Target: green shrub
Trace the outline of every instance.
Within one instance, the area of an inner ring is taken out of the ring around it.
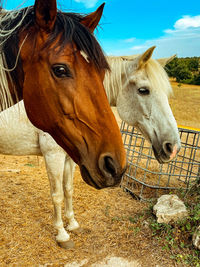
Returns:
[[[165,69],[170,77],[174,77],[178,83],[182,83],[191,84],[200,85],[200,80],[199,63],[199,59],[198,57],[195,57],[191,58],[175,58],[165,66]]]

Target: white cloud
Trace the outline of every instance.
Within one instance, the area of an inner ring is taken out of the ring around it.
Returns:
[[[171,29],[167,29],[163,31],[166,32],[164,33],[170,34],[176,31]]]
[[[134,46],[129,49],[134,50],[146,49],[148,47],[145,45],[137,45],[139,46]]]
[[[194,17],[188,16],[182,16],[184,17],[180,19],[174,24],[174,28],[178,30],[183,30],[191,27],[194,28],[200,27],[200,15],[196,16],[192,16]]]
[[[163,31],[168,34],[176,33],[178,32],[188,30],[186,29],[199,28],[200,26],[200,15],[194,16],[185,15],[180,19],[175,22],[174,27],[173,29],[167,29]]]
[[[126,43],[130,43],[134,42],[136,38],[132,37],[133,38],[124,39],[123,42]]]
[[[98,1],[99,0],[75,0],[75,2],[82,3],[84,4],[86,8],[91,8],[95,6]]]

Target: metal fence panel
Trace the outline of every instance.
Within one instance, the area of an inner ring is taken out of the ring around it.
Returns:
[[[126,124],[125,122],[122,122],[121,127],[121,131],[124,144],[127,154],[128,168],[123,178],[121,186],[126,190],[130,192],[140,199],[147,200],[157,197],[167,191],[170,191],[179,189],[187,191],[200,176],[200,131],[193,129],[179,128],[180,135],[182,146],[180,151],[176,159],[167,164],[159,164],[153,155],[153,151],[151,146],[135,128]]]

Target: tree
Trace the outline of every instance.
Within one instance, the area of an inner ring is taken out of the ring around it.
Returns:
[[[188,61],[188,67],[190,71],[198,71],[199,65],[199,59],[197,58],[190,58]]]
[[[169,77],[175,77],[174,74],[174,69],[177,67],[178,63],[178,58],[177,57],[175,58],[165,66],[165,69]]]
[[[192,83],[196,85],[200,85],[200,71],[198,74],[194,75],[194,78]]]
[[[191,58],[187,57],[189,58],[174,58],[171,62],[166,65],[165,69],[169,76],[170,77],[175,77],[177,82],[180,83],[196,84],[200,85],[200,75],[199,68],[200,66],[199,61],[199,57],[195,57]]]
[[[173,70],[173,77],[175,77],[177,82],[182,82],[183,80],[187,80],[192,78],[192,74],[190,70],[189,70],[187,66],[184,62],[180,62]]]

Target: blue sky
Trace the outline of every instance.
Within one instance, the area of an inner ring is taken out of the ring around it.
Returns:
[[[111,0],[107,1],[97,0],[60,0],[58,5],[62,10],[84,13],[89,13],[95,10],[101,3],[106,2],[103,16],[100,23],[101,27],[96,34],[97,38],[107,55],[121,55],[140,54],[150,47],[156,44],[156,49],[154,53],[154,58],[163,57],[167,57],[176,53],[178,57],[196,56],[200,56],[200,0],[127,0]],[[23,6],[32,5],[35,1],[29,0],[22,2],[22,0],[7,0],[6,9],[12,9],[17,7],[24,2]]]

